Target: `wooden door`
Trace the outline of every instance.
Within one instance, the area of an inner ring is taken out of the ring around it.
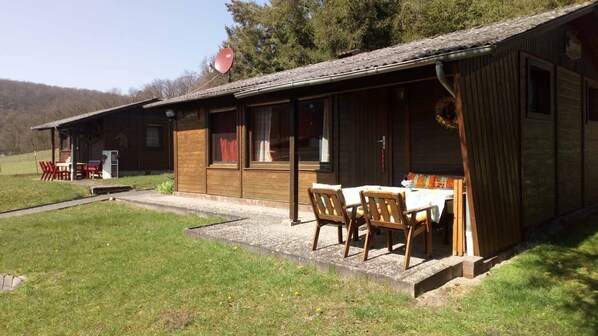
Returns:
[[[340,181],[343,186],[378,185],[390,185],[389,177],[391,169],[390,163],[391,143],[389,136],[388,114],[389,110],[389,99],[388,88],[375,89],[348,93],[339,96],[339,126],[340,131],[339,170]]]

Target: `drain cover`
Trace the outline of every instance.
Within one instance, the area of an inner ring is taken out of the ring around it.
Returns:
[[[0,274],[0,290],[5,291],[11,291],[15,289],[24,282],[26,278],[21,276],[16,276],[5,274]]]

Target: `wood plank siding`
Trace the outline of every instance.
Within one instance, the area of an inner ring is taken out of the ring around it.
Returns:
[[[406,170],[418,173],[425,173],[443,175],[463,176],[463,165],[458,130],[446,129],[435,120],[435,106],[439,99],[451,96],[437,80],[414,83],[409,86],[410,95],[409,100],[410,126],[409,133],[410,159],[409,157],[410,167]],[[399,134],[395,134],[395,141],[401,141],[401,134],[405,132],[401,129]]]
[[[285,202],[289,202],[289,171],[287,170],[248,169],[243,172],[243,197],[251,199],[269,200]]]
[[[70,132],[76,129],[79,134],[77,144],[77,161],[84,162],[91,160],[102,160],[102,150],[119,150],[119,171],[136,173],[156,171],[173,170],[172,162],[173,146],[171,123],[166,118],[163,111],[154,109],[145,110],[140,106],[135,106],[118,112],[82,121],[72,126],[65,127],[62,132]],[[160,146],[153,148],[146,147],[146,126],[155,127],[159,129]],[[59,161],[70,160],[71,151],[64,148],[60,150]]]
[[[241,188],[241,172],[237,169],[227,169],[209,168],[207,171],[207,194],[237,197],[242,197]]]
[[[595,19],[588,20],[588,16],[541,34],[532,34],[504,45],[492,55],[458,61],[459,83],[462,99],[464,134],[468,158],[467,162],[469,174],[468,191],[470,210],[475,214],[474,231],[477,236],[475,254],[483,256],[490,256],[521,241],[524,229],[582,208],[582,197],[586,204],[598,201],[598,172],[595,176],[587,170],[598,165],[598,129],[582,122],[583,100],[583,77],[595,78],[598,64],[585,53],[581,60],[572,60],[565,55],[566,32],[578,31],[580,40],[590,40],[591,32],[598,29]],[[551,113],[544,115],[528,112],[527,64],[531,61],[549,69],[551,78]]]
[[[519,104],[518,69],[518,58],[516,53],[508,53],[499,56],[476,58],[459,62],[460,77],[459,82],[463,112],[464,133],[468,158],[469,179],[467,183],[470,211],[475,214],[475,220],[472,224],[477,235],[475,250],[475,255],[488,256],[521,240],[520,216],[521,206],[519,146]]]
[[[583,105],[582,100],[582,79],[581,75],[558,66],[556,74],[556,92],[557,106],[556,110],[557,140],[557,215],[563,215],[579,209],[583,206],[583,155],[582,118]]]
[[[598,121],[593,121],[588,119],[587,115],[585,115],[583,124],[584,128],[584,179],[584,205],[592,205],[598,203]],[[589,100],[587,96],[587,89],[589,84],[598,89],[598,81],[588,80],[584,87],[584,101],[586,106],[584,111],[587,113],[587,107]]]
[[[207,189],[206,184],[207,178],[206,169],[206,155],[205,116],[205,112],[201,111],[195,119],[183,119],[179,118],[177,122],[177,130],[175,133],[177,147],[176,158],[176,180],[178,191],[189,192],[206,193]]]

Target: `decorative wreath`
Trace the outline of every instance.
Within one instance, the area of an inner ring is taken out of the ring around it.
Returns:
[[[455,100],[453,97],[446,96],[440,99],[439,99],[435,106],[435,120],[441,125],[448,129],[454,130],[458,129],[458,120],[456,111]]]

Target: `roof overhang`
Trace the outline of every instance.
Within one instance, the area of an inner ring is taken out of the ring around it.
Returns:
[[[361,70],[313,79],[287,82],[277,85],[261,87],[256,88],[239,92],[233,95],[237,98],[242,98],[249,97],[261,94],[291,89],[324,84],[364,77],[414,68],[419,67],[436,64],[437,61],[444,62],[456,61],[462,59],[487,55],[492,53],[495,47],[493,46],[483,46],[464,50],[451,52],[394,64],[389,64]]]
[[[143,106],[146,104],[161,100],[158,98],[153,98],[145,100],[101,110],[90,112],[75,116],[58,120],[35,126],[31,127],[32,130],[42,130],[62,128],[73,126],[79,123],[89,121],[103,117],[107,115],[120,112],[132,108]]]

